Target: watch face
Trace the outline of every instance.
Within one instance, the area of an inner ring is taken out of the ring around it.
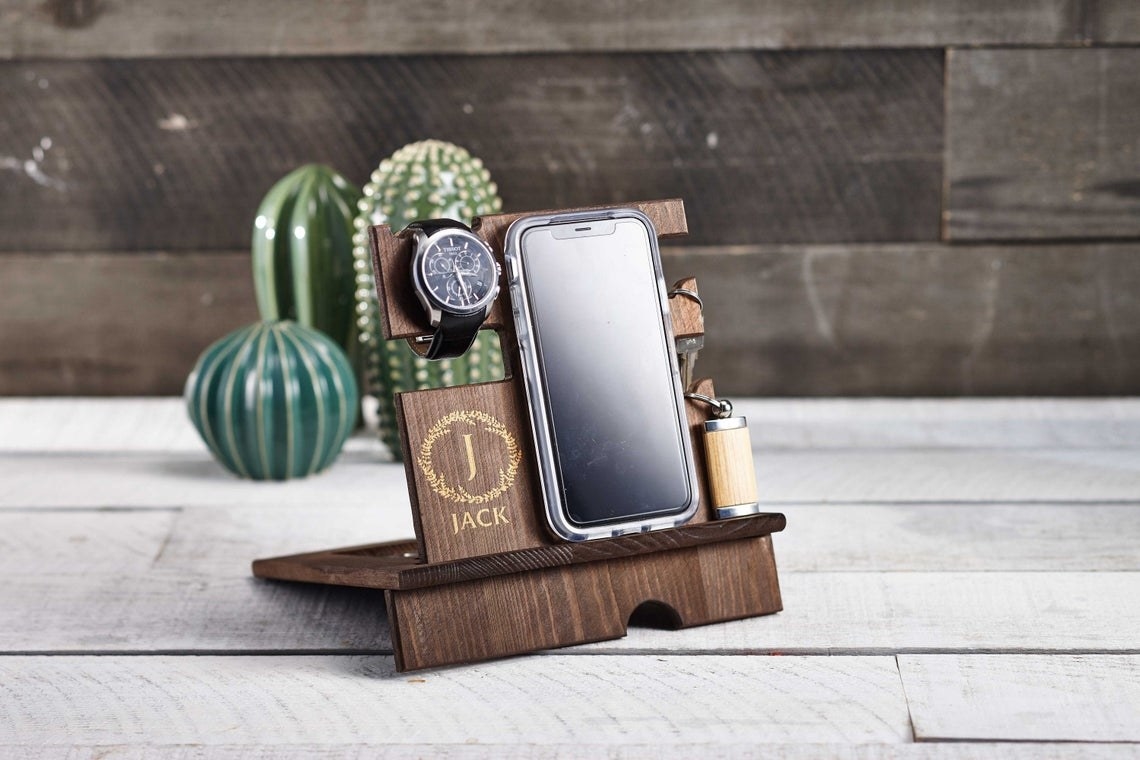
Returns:
[[[497,283],[498,273],[490,250],[473,236],[457,233],[448,233],[435,238],[425,250],[420,264],[423,283],[431,296],[445,307],[461,311],[470,310],[485,301]]]

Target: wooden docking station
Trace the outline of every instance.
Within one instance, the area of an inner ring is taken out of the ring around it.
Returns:
[[[506,282],[485,326],[498,332],[504,353],[505,379],[495,382],[400,393],[396,400],[416,539],[352,547],[254,561],[253,572],[257,577],[384,590],[397,670],[403,671],[468,662],[622,637],[635,610],[672,629],[774,613],[782,606],[770,533],[784,529],[785,516],[773,513],[723,520],[714,520],[704,470],[702,435],[708,407],[689,400],[688,411],[701,490],[701,508],[685,526],[576,544],[555,539],[546,528],[540,492]],[[411,240],[382,225],[370,229],[374,268],[386,339],[411,339],[431,332],[410,285]],[[663,239],[687,233],[684,205],[679,199],[628,204],[647,214]],[[676,337],[703,335],[703,321],[698,301],[681,295],[670,299]],[[501,264],[506,227],[522,214],[502,214],[475,219],[473,228],[491,247]],[[712,381],[696,380],[690,389],[713,397]],[[678,286],[696,291],[691,277]]]

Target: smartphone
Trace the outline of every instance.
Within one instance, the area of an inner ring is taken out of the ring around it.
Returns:
[[[655,231],[649,218],[635,209],[613,209],[600,211],[524,217],[514,222],[506,235],[505,254],[510,294],[548,525],[555,535],[574,542],[674,526],[688,521],[698,508],[699,495],[665,285]]]

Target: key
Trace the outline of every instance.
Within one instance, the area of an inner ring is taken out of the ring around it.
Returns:
[[[679,368],[684,392],[688,390],[693,381],[695,364],[698,353],[704,346],[703,319],[703,302],[696,289],[696,279],[687,278],[677,282],[668,293],[669,298],[681,297],[693,302],[680,304],[675,309],[673,305],[674,326],[677,331],[685,334],[676,338],[675,347],[679,360]],[[697,307],[694,314],[693,303]]]
[[[695,364],[699,351],[704,347],[704,335],[679,338],[676,341],[676,350],[679,356],[679,365],[683,390],[688,390],[693,381]]]

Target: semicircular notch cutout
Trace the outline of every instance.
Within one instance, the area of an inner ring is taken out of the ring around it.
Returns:
[[[680,615],[670,604],[657,600],[646,600],[638,605],[629,615],[627,627],[633,627],[652,628],[668,630],[675,630],[683,626],[683,621]]]

